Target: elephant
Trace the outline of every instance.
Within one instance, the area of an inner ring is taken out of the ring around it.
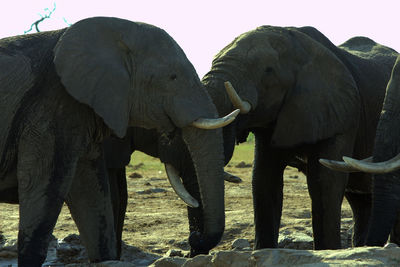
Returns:
[[[104,140],[103,147],[107,173],[110,182],[114,216],[114,221],[117,237],[118,256],[121,252],[122,238],[122,234],[128,198],[127,188],[126,173],[125,167],[129,164],[133,151],[140,151],[148,155],[159,159],[163,162],[172,166],[176,171],[176,176],[181,178],[186,191],[183,195],[187,194],[191,196],[195,199],[201,199],[195,171],[192,160],[190,156],[181,134],[177,134],[167,142],[156,130],[137,127],[129,127],[124,138],[110,137]],[[190,200],[183,199],[187,204],[190,233],[203,231],[203,215],[201,202],[199,207],[192,205]],[[233,183],[239,183],[242,181],[239,177],[224,171],[224,180]],[[192,248],[189,256],[193,257],[199,254],[207,254],[209,250],[197,251]],[[168,177],[175,175],[168,172],[168,168],[166,168]],[[174,188],[175,192],[180,190]],[[225,160],[225,164],[229,163]]]
[[[385,92],[385,88],[397,55],[396,51],[388,47],[381,45],[366,37],[355,37],[336,47],[326,36],[313,27],[288,27],[262,26],[238,36],[214,57],[210,71],[203,77],[202,81],[216,106],[219,114],[224,114],[234,106],[242,111],[233,123],[223,128],[225,156],[229,158],[234,149],[234,145],[245,140],[250,131],[255,135],[255,151],[252,180],[255,230],[255,249],[270,248],[277,248],[283,198],[283,174],[286,166],[296,166],[305,173],[312,206],[312,223],[314,242],[314,249],[341,249],[340,226],[342,201],[345,196],[353,211],[354,224],[353,245],[358,246],[365,244],[368,219],[370,215],[371,197],[371,175],[359,173],[346,174],[332,171],[319,164],[318,159],[322,158],[339,159],[344,155],[362,158],[372,153],[372,146]]]
[[[366,246],[384,246],[390,236],[390,241],[400,245],[400,231],[399,208],[400,187],[399,172],[400,164],[399,160],[400,146],[400,134],[399,129],[400,123],[399,119],[400,105],[400,55],[393,68],[391,76],[387,86],[386,93],[380,118],[378,123],[372,156],[366,160],[359,161],[348,157],[342,157],[346,162],[341,162],[321,159],[320,162],[327,167],[346,172],[362,172],[374,174],[373,181],[373,186],[372,209],[366,241]]]
[[[223,171],[224,161],[222,132],[220,128],[233,120],[238,112],[234,112],[223,118],[219,118],[215,107],[191,64],[180,47],[166,31],[152,25],[110,17],[95,17],[82,20],[65,29],[5,38],[0,40],[0,154],[0,202],[19,204],[18,266],[41,266],[45,259],[50,238],[62,206],[65,201],[77,226],[91,262],[117,259],[117,249],[109,182],[106,174],[102,144],[105,139],[112,135],[122,138],[126,133],[128,127],[141,127],[156,130],[168,140],[179,130],[186,144],[197,175],[204,215],[204,231],[192,233],[189,240],[193,250],[202,250],[215,246],[221,238],[225,225]]]

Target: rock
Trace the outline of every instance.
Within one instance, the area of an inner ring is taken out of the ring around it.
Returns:
[[[252,252],[233,253],[229,251],[220,251],[214,254],[212,262],[216,265],[212,265],[215,266],[228,266],[243,267],[252,266],[250,256]]]
[[[16,251],[0,250],[0,259],[5,258],[3,259],[12,258],[17,258],[18,254],[17,251]]]
[[[332,250],[320,250],[316,251],[310,250],[278,249],[264,249],[251,252],[241,251],[219,251],[215,252],[211,255],[199,255],[191,259],[175,258],[162,258],[154,262],[151,266],[173,267],[177,266],[198,267],[203,266],[207,267],[216,266],[233,266],[237,267],[258,266],[400,266],[400,248],[357,247],[352,249]]]
[[[151,265],[149,266],[158,267],[179,267],[183,265],[186,261],[188,259],[186,259],[182,257],[174,257],[172,258],[168,257],[164,257],[162,258],[161,258],[156,261]]]
[[[383,247],[386,248],[398,248],[398,245],[394,243],[388,243]]]
[[[7,240],[5,239],[1,242],[0,247],[0,251],[6,251],[17,252],[17,240],[15,239]]]
[[[89,264],[89,263],[80,263],[68,264],[64,266],[66,267],[81,267],[85,266],[92,267],[136,267],[138,266],[132,263],[119,261],[103,261],[105,262],[93,263]],[[57,266],[56,264],[55,266]]]
[[[134,172],[130,174],[129,177],[130,178],[142,178],[144,177],[140,174],[136,172]]]
[[[120,260],[126,262],[128,262],[132,263],[136,266],[148,266],[161,257],[160,255],[143,251],[140,249],[134,246],[126,245],[128,244],[123,243],[122,251]]]
[[[234,175],[228,172],[225,172],[224,175],[224,180],[232,183],[241,183],[242,181],[242,179],[237,176]]]
[[[86,255],[86,251],[82,244],[81,245],[80,236],[76,234],[72,234],[67,236],[63,239],[58,242],[56,249],[56,256],[60,261],[64,262],[85,261],[87,257]]]
[[[98,267],[135,267],[136,265],[132,263],[119,261],[104,261],[106,262],[102,262],[91,265],[89,266]]]
[[[138,169],[144,166],[144,163],[140,163],[131,167],[135,170],[139,170]]]
[[[76,234],[71,234],[67,236],[60,241],[63,242],[72,244],[77,245],[81,245],[80,236]]]
[[[184,256],[181,250],[180,250],[171,249],[167,251],[165,255],[165,257],[182,257]]]
[[[288,231],[284,231],[279,234],[278,247],[280,248],[301,249],[312,249],[313,247],[313,238],[305,233],[299,232],[292,233]]]
[[[162,193],[167,191],[166,189],[158,188],[153,188],[149,189],[141,191],[137,191],[136,193],[141,194],[149,194],[158,193]]]
[[[235,166],[237,168],[248,168],[252,167],[252,164],[248,164],[243,161],[242,161]]]
[[[192,267],[208,267],[215,266],[212,262],[213,256],[209,255],[199,255],[186,261],[183,265],[183,266]],[[224,266],[229,266],[230,265],[226,265]],[[158,265],[161,266],[163,265]],[[221,265],[223,266],[225,265]]]
[[[176,246],[183,250],[190,250],[190,246],[187,240],[183,240],[183,241],[176,242],[175,245]]]
[[[232,243],[231,247],[233,248],[231,249],[237,249],[242,250],[246,248],[250,248],[250,244],[248,240],[246,239],[235,239]]]

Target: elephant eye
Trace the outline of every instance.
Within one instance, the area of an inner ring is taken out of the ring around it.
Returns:
[[[172,74],[170,77],[170,81],[171,80],[173,81],[177,79],[177,75],[176,74]]]
[[[265,73],[269,74],[274,72],[274,69],[272,67],[268,67],[265,69]]]

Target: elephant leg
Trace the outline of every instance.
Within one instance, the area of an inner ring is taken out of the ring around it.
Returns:
[[[366,194],[360,193],[346,192],[345,194],[346,198],[350,205],[352,209],[353,213],[354,226],[353,233],[353,246],[361,246],[365,245],[366,238],[368,230],[368,225],[369,219],[371,215],[371,210],[372,198],[371,194],[365,193]]]
[[[314,249],[337,249],[341,248],[341,237],[340,233],[341,213],[341,207],[345,190],[348,180],[348,174],[333,171],[321,165],[318,161],[321,158],[328,158],[338,160],[344,155],[351,155],[353,149],[351,139],[345,139],[345,136],[339,136],[332,140],[328,140],[317,145],[313,151],[308,155],[307,172],[307,180],[308,188],[312,203],[312,220],[314,240]]]
[[[117,242],[117,256],[119,259],[121,255],[122,245],[122,236],[124,221],[127,205],[128,198],[126,176],[126,172],[125,167],[121,168],[109,168],[108,172],[110,184],[110,189],[113,208],[114,220]]]
[[[112,207],[108,177],[103,159],[99,153],[94,152],[95,156],[90,156],[86,158],[81,158],[78,164],[75,178],[67,197],[66,202],[73,218],[77,226],[82,240],[87,250],[89,261],[94,262],[117,259],[117,248]],[[96,146],[96,151],[100,151],[100,148]]]
[[[268,143],[263,137],[256,134],[256,141],[254,165],[252,183],[253,202],[254,210],[255,232],[255,249],[270,248],[276,248],[278,245],[278,239],[280,223],[282,213],[283,193],[283,174],[285,166],[279,158],[279,152],[269,148]]]
[[[340,225],[341,215],[341,206],[344,194],[346,182],[346,175],[340,174],[332,174],[318,166],[316,157],[308,161],[308,166],[312,165],[309,169],[307,176],[308,189],[312,202],[312,219],[314,242],[314,249],[340,249],[341,247]]]
[[[17,169],[19,203],[19,211],[20,215],[19,222],[18,245],[18,266],[41,266],[45,260],[49,243],[55,225],[63,204],[64,200],[73,180],[77,157],[69,151],[62,151],[63,145],[57,146],[51,135],[41,136],[37,135],[33,141],[22,137],[19,146]]]

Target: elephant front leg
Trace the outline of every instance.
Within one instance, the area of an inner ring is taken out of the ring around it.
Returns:
[[[121,168],[108,168],[108,173],[110,185],[110,189],[113,209],[115,230],[116,231],[117,245],[117,257],[120,258],[122,246],[122,234],[128,198],[126,176],[126,171],[125,166]]]
[[[269,148],[266,142],[263,138],[256,135],[256,140],[255,155],[252,186],[253,192],[254,217],[255,225],[255,249],[270,248],[274,248],[278,247],[278,241],[280,222],[282,213],[283,193],[283,174],[285,166],[279,156],[279,152],[273,149]]]
[[[113,213],[110,192],[110,188],[104,162],[102,156],[92,158],[81,158],[78,163],[76,174],[74,181],[67,196],[66,201],[72,216],[77,226],[83,243],[86,248],[90,262],[96,262],[117,259],[117,247]],[[98,153],[101,153],[99,146],[98,149]]]
[[[38,136],[35,142],[28,140],[22,140],[20,144],[17,167],[18,188],[19,202],[19,212],[20,216],[19,221],[18,248],[18,266],[41,266],[45,260],[51,236],[65,198],[73,179],[73,174],[76,162],[71,154],[56,147],[51,136]]]
[[[341,249],[341,243],[340,226],[341,220],[341,207],[348,178],[348,174],[333,171],[323,166],[318,162],[319,158],[329,158],[339,160],[344,155],[350,155],[353,147],[349,145],[346,146],[346,142],[326,142],[326,144],[321,144],[316,151],[310,154],[308,158],[307,171],[307,180],[308,188],[312,203],[312,220],[314,240],[314,249]]]

